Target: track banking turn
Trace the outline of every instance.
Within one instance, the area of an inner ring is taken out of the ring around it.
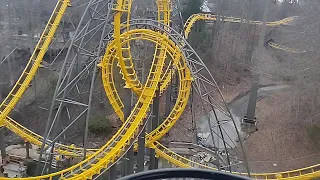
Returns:
[[[149,29],[131,29],[130,18],[132,0],[117,0],[112,7],[115,13],[114,18],[114,37],[105,48],[106,52],[99,65],[101,67],[102,79],[106,94],[115,111],[123,122],[123,124],[116,134],[103,146],[99,149],[92,149],[86,159],[79,163],[71,167],[58,172],[41,176],[24,178],[22,179],[50,179],[54,178],[67,179],[91,179],[105,170],[109,168],[123,156],[130,147],[134,145],[136,139],[139,134],[139,130],[146,118],[149,112],[149,108],[152,103],[159,85],[162,93],[166,88],[171,80],[169,65],[174,65],[173,70],[178,73],[179,83],[179,92],[177,101],[172,111],[166,120],[156,129],[147,135],[146,142],[147,146],[156,150],[157,155],[180,167],[194,168],[215,169],[192,161],[181,156],[173,152],[158,142],[164,134],[166,134],[179,118],[186,106],[190,94],[191,84],[193,81],[193,77],[190,71],[185,54],[181,48],[189,43],[182,37],[172,37],[166,33],[172,30],[169,28],[170,22],[171,4],[170,0],[157,0],[158,10],[158,22],[165,25],[163,31],[156,31]],[[45,29],[25,69],[6,99],[1,103],[0,110],[0,125],[5,127],[11,130],[25,140],[36,145],[40,146],[43,141],[43,137],[34,133],[16,122],[8,116],[29,86],[36,73],[60,23],[63,15],[70,4],[70,0],[59,0]],[[152,63],[147,80],[144,85],[140,82],[134,69],[133,63],[130,50],[130,41],[134,40],[144,40],[153,42],[156,46]],[[118,63],[123,77],[126,83],[126,88],[130,88],[139,98],[130,115],[125,119],[122,111],[123,105],[121,100],[116,91],[113,78],[114,72],[113,66]],[[251,178],[262,179],[308,179],[320,176],[320,165],[316,165],[311,167],[285,172],[281,172],[258,174],[253,173]],[[55,144],[56,152],[63,154],[72,155],[81,154],[83,150],[77,147],[60,144]],[[280,23],[286,23],[290,20],[285,20]],[[271,25],[278,24],[276,23],[270,23]],[[236,175],[240,172],[234,172]]]

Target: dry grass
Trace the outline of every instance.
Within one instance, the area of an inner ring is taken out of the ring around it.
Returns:
[[[257,110],[258,127],[259,131],[251,135],[245,143],[246,151],[248,154],[248,159],[250,162],[261,161],[256,163],[251,163],[254,171],[262,172],[271,171],[281,171],[304,167],[315,164],[320,162],[319,154],[320,152],[313,143],[308,133],[308,123],[302,119],[298,119],[295,113],[295,110],[292,105],[292,92],[283,92],[277,93],[265,98],[258,103]]]

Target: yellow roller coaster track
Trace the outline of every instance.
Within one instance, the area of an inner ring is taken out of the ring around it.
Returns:
[[[194,24],[195,23],[200,20],[212,21],[216,21],[219,20],[225,22],[239,23],[243,23],[253,25],[261,25],[264,23],[260,21],[254,21],[233,17],[221,16],[210,14],[199,13],[193,15],[189,17],[184,26],[184,34],[185,38],[189,38],[188,37]],[[277,44],[273,42],[269,42],[268,44],[270,47],[292,53],[303,53],[307,51],[302,51],[287,47]],[[287,25],[293,21],[295,17],[290,17],[277,21],[272,22],[268,22],[267,21],[266,26],[271,26]]]
[[[16,122],[8,116],[19,100],[31,82],[37,71],[48,48],[50,44],[54,37],[54,35],[68,6],[70,5],[70,0],[59,0],[45,28],[39,41],[22,74],[9,94],[4,101],[0,104],[0,125],[5,126],[26,140],[38,145],[41,145],[42,137],[25,128]],[[67,147],[69,146],[59,145],[59,149],[61,147],[62,152],[73,152],[71,150],[76,151],[81,150]]]
[[[9,94],[0,105],[0,124],[3,124],[3,122],[7,116],[12,110],[20,99],[23,94],[29,85],[36,73],[49,46],[59,25],[68,5],[70,4],[70,0],[59,0],[55,8],[53,13],[48,22],[43,33],[42,34],[40,39],[22,74]]]
[[[153,63],[151,67],[151,72],[145,85],[141,95],[134,109],[129,117],[125,122],[118,132],[108,141],[109,142],[96,152],[88,157],[87,159],[74,166],[59,172],[47,175],[35,177],[27,178],[24,179],[40,179],[58,177],[63,178],[78,179],[82,179],[91,178],[95,175],[100,173],[101,170],[107,168],[120,157],[125,153],[125,149],[129,146],[126,145],[132,144],[137,134],[139,128],[143,120],[146,116],[149,106],[152,102],[153,97],[158,85],[165,58],[159,57],[157,63]],[[166,36],[156,32],[148,31],[153,34],[151,35],[159,46],[171,46],[175,47],[175,44],[169,40]],[[180,59],[180,52],[172,52],[174,59]],[[118,38],[129,38],[129,34],[125,33]],[[159,54],[155,54],[159,56],[164,56]],[[158,48],[160,52],[162,48]],[[135,31],[128,31],[133,33]]]
[[[0,125],[6,127],[21,137],[25,140],[36,145],[41,145],[44,138],[40,136],[24,127],[9,117],[7,116],[13,109],[23,94],[29,86],[37,71],[48,48],[54,37],[56,31],[67,8],[70,4],[70,0],[59,0],[56,5],[52,14],[43,32],[39,41],[22,74],[18,80],[15,85],[6,98],[0,105]],[[82,153],[82,148],[77,148],[70,146],[66,146],[61,144],[57,144],[57,149],[61,153],[66,155],[70,155],[70,153],[74,155]]]
[[[299,53],[304,53],[307,51],[302,51],[295,49],[280,45],[273,42],[269,42],[268,45],[273,48],[281,50],[292,53],[301,54]]]
[[[15,128],[18,126],[16,122],[9,118],[7,122],[11,122],[11,124],[7,126],[11,128],[15,133],[19,134],[24,138],[33,143],[38,145],[42,142],[42,137],[33,133],[29,133],[32,131],[26,131],[28,130],[21,131],[22,128]],[[158,18],[159,22],[163,22],[168,25],[169,25],[170,19],[170,9],[169,2],[161,0],[157,0],[158,8]],[[68,154],[68,150],[72,150],[77,152],[81,152],[81,148],[74,148],[69,146],[65,146],[60,144],[57,144],[56,148],[61,151],[59,153]],[[165,89],[169,82],[170,78],[169,75],[168,77],[170,71],[168,67],[165,74],[164,72],[163,82],[161,88],[161,93]],[[140,84],[141,84],[137,78],[134,72],[133,66],[127,66],[127,69],[131,68],[132,76],[135,77],[133,81],[130,82],[137,82],[135,83],[131,83],[131,85],[137,87],[141,92]],[[59,4],[59,2],[54,12],[59,12],[56,14],[63,14],[62,11],[66,10],[61,6],[60,10],[58,10]],[[54,21],[56,26],[60,20],[59,21],[60,16],[56,16],[55,20]],[[27,138],[27,136],[23,133],[27,132],[32,136],[28,136],[34,138]],[[41,47],[41,51],[45,49],[45,43],[42,48],[40,43],[38,46]],[[119,117],[123,120],[123,113],[119,113]],[[70,2],[64,1],[59,1],[60,3],[64,3],[68,4]],[[52,30],[48,30],[47,32],[51,32],[57,27],[53,27]],[[116,112],[121,112],[123,111],[119,111],[119,108],[115,108]],[[50,25],[49,23],[46,29],[50,29]],[[49,22],[54,19],[54,15],[50,20]],[[52,36],[48,35],[47,36],[50,41],[50,37]],[[33,57],[35,57],[37,52],[35,52]],[[37,60],[41,60],[43,59],[39,57]],[[11,102],[11,106],[7,106],[10,107],[14,107]],[[254,23],[259,24],[259,21]],[[129,16],[127,16],[127,21],[129,18]],[[128,59],[131,59],[130,55]],[[139,90],[135,92],[139,93]],[[129,77],[130,79],[130,76],[126,76]],[[44,38],[46,37],[45,35]]]
[[[89,155],[87,159],[67,169],[51,174],[36,177],[24,178],[25,179],[52,179],[54,176],[62,179],[84,179],[91,178],[102,170],[108,168],[120,157],[125,153],[128,146],[132,145],[138,133],[138,130],[148,111],[159,83],[166,84],[165,80],[171,77],[162,75],[163,69],[167,72],[168,68],[164,68],[166,57],[170,56],[180,78],[180,89],[179,93],[180,99],[176,104],[168,119],[169,124],[163,124],[150,135],[148,135],[148,146],[156,149],[157,154],[174,164],[181,167],[198,167],[200,168],[213,169],[207,166],[193,162],[171,151],[156,141],[162,137],[163,133],[169,130],[183,111],[190,92],[187,88],[191,86],[191,78],[190,73],[180,49],[169,39],[167,35],[147,29],[129,30],[129,18],[126,24],[121,23],[121,18],[123,14],[130,18],[131,0],[118,0],[117,4],[113,7],[116,11],[114,28],[115,32],[114,41],[107,46],[106,53],[101,64],[103,76],[103,80],[108,98],[114,95],[115,102],[121,105],[121,101],[118,97],[113,83],[113,64],[116,59],[120,66],[127,87],[132,88],[135,93],[139,95],[139,99],[132,112],[117,133],[100,149]],[[70,2],[59,0],[52,16],[25,70],[15,86],[9,95],[1,105],[0,121],[2,126],[6,126],[25,139],[39,145],[43,138],[15,122],[7,116],[19,100],[33,78],[60,22],[63,14]],[[147,82],[143,86],[139,81],[134,71],[130,50],[129,42],[136,39],[142,39],[152,41],[157,45]],[[305,179],[319,176],[320,170],[320,165],[287,172],[260,174],[253,174],[253,177],[259,179]],[[59,145],[64,152],[81,151],[81,148],[77,148],[70,146]],[[127,32],[120,34],[121,27],[127,27]],[[165,20],[162,22],[169,22],[169,18],[159,15]],[[117,56],[111,56],[114,52]],[[163,12],[169,12],[164,9]]]
[[[242,23],[254,25],[261,25],[264,23],[260,21],[256,21],[248,20],[240,18],[223,16],[213,15],[214,14],[197,13],[199,14],[195,14],[189,17],[184,26],[184,35],[187,39],[195,22],[199,21],[200,20],[215,21],[220,20],[218,21],[237,23]],[[289,17],[278,21],[271,22],[267,22],[266,25],[267,26],[277,26],[287,24],[291,22],[294,18],[293,17]]]
[[[190,93],[191,87],[191,80],[192,80],[190,72],[185,62],[178,59],[173,59],[174,55],[172,52],[176,52],[179,50],[175,47],[171,47],[166,51],[173,60],[173,64],[177,70],[180,81],[179,86],[179,92],[177,100],[175,105],[172,111],[168,117],[160,126],[150,133],[147,137],[147,145],[152,143],[157,140],[161,139],[161,137],[169,131],[169,130],[179,118],[182,114],[183,110],[187,104]],[[119,111],[119,112],[123,113],[120,107],[122,102],[116,90],[113,78],[114,72],[113,72],[115,61],[115,52],[114,40],[109,46],[106,54],[108,54],[102,61],[101,65],[102,69],[102,75],[104,87],[108,98],[115,111]],[[136,32],[138,33],[132,34],[131,40],[141,39],[150,41],[155,42],[155,40],[150,38],[149,35],[152,31],[150,30],[140,30]]]
[[[158,131],[153,131],[151,134],[147,135],[147,145],[152,148],[155,148],[158,156],[163,158],[174,164],[179,167],[187,167],[202,168],[216,170],[216,169],[205,165],[194,162],[175,153],[165,147],[155,140],[157,140],[162,137],[162,135],[166,133],[160,132],[171,128],[175,122],[175,121],[168,126],[159,126]],[[110,103],[114,105],[122,102],[118,95],[115,88],[113,81],[113,66],[115,58],[113,54],[115,50],[109,50],[110,52],[108,57],[105,58],[102,63],[103,83],[109,100],[114,99],[112,98],[117,97],[116,101],[111,101],[116,103]],[[316,165],[308,168],[291,171],[285,172],[260,174],[256,173],[251,174],[252,178],[259,179],[277,179],[281,177],[285,178],[289,177],[294,179],[295,178],[297,179],[313,177],[317,176],[320,166]],[[139,34],[141,35],[137,36],[141,39],[148,40],[153,41],[148,39],[146,35]],[[156,135],[151,135],[152,133],[156,133]],[[112,47],[112,43],[108,46]],[[143,33],[147,30],[142,30]],[[238,171],[233,173],[238,174]],[[169,47],[168,49],[169,53],[170,51]],[[156,137],[158,134],[159,138]],[[154,136],[156,138],[152,139]],[[245,173],[241,175],[246,175]]]

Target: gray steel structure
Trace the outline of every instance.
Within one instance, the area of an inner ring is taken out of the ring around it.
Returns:
[[[114,0],[90,0],[82,16],[73,38],[70,43],[65,59],[62,64],[60,71],[58,80],[49,111],[49,115],[39,158],[39,163],[44,154],[51,155],[50,161],[46,164],[41,173],[38,170],[38,174],[42,174],[46,168],[47,164],[51,167],[52,159],[52,153],[48,153],[47,149],[59,145],[55,143],[66,133],[69,128],[82,119],[85,122],[83,143],[84,151],[76,152],[86,158],[87,152],[88,124],[92,105],[92,101],[94,94],[94,88],[97,72],[97,64],[100,58],[104,53],[106,43],[112,39],[113,34],[111,22],[112,20],[112,13],[111,6]],[[195,93],[200,97],[203,110],[207,116],[214,147],[218,163],[218,169],[220,165],[224,167],[231,167],[230,162],[226,162],[221,158],[214,142],[214,134],[225,143],[226,153],[231,146],[225,142],[225,138],[230,138],[229,136],[223,137],[222,132],[224,131],[222,125],[219,132],[215,131],[210,123],[209,112],[213,110],[218,111],[228,117],[228,121],[234,125],[234,130],[239,138],[241,150],[237,149],[238,153],[246,160],[238,128],[215,80],[205,64],[183,36],[173,28],[167,26],[154,20],[146,19],[130,20],[130,28],[149,29],[168,34],[168,37],[180,48],[193,76],[193,88]],[[62,110],[66,108],[73,110],[68,111],[69,125],[63,129],[57,136],[51,136],[52,131],[56,123],[60,121]],[[110,170],[110,178],[114,179],[116,175],[116,162],[107,166],[105,171],[112,167]],[[133,173],[129,168],[133,166],[132,157],[133,148],[128,148],[130,164],[127,167],[127,173]],[[142,171],[141,159],[144,153],[140,151],[138,171]],[[154,110],[154,121],[159,120],[159,113]],[[150,116],[147,119],[139,134],[144,133],[144,129]],[[140,136],[139,146],[142,146],[144,137]],[[221,124],[220,120],[216,118],[219,127]],[[87,94],[86,100],[83,100],[84,94]],[[245,164],[248,172],[249,172],[248,164]],[[157,108],[156,102],[154,107]],[[53,138],[52,142],[48,141]],[[145,149],[140,147],[138,149]]]
[[[111,29],[112,14],[111,4],[113,4],[113,0],[90,0],[80,20],[74,36],[71,41],[64,61],[60,70],[59,76],[49,111],[49,115],[44,135],[44,139],[40,151],[39,162],[41,162],[42,156],[50,146],[52,150],[55,144],[66,131],[80,119],[85,119],[84,140],[83,145],[84,149],[82,153],[86,158],[87,150],[88,120],[89,122],[93,94],[97,71],[97,65],[99,58],[103,52],[105,45],[103,40],[107,30],[107,28]],[[71,109],[68,113],[70,124],[66,127],[55,137],[49,137],[55,124],[60,120],[62,109],[67,107]],[[95,40],[99,41],[98,47],[94,46],[90,43]],[[80,96],[83,100],[83,94],[88,94],[88,97],[86,101],[82,100],[80,102]],[[54,140],[48,145],[47,142],[49,138]],[[52,155],[48,166],[51,167]],[[41,173],[42,175],[47,164],[46,163]],[[57,111],[55,112],[56,105],[58,105]],[[36,174],[40,174],[38,169]],[[47,143],[48,147],[44,147]]]

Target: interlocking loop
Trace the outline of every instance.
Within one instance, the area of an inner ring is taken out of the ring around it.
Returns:
[[[26,179],[51,179],[55,178],[64,179],[90,179],[99,174],[119,160],[134,143],[135,138],[139,135],[139,130],[148,112],[159,84],[161,93],[165,90],[169,83],[171,78],[170,74],[174,71],[178,74],[179,82],[179,93],[176,103],[167,119],[156,129],[146,136],[146,145],[156,150],[157,155],[180,167],[195,167],[207,169],[215,169],[205,165],[194,162],[175,153],[159,143],[158,141],[175,123],[181,115],[185,108],[190,94],[192,78],[191,73],[187,64],[185,55],[181,50],[188,44],[183,37],[177,35],[177,40],[173,40],[172,36],[166,34],[172,30],[169,28],[170,22],[170,13],[171,11],[170,0],[157,0],[158,10],[158,22],[155,26],[164,24],[163,31],[158,31],[147,29],[130,29],[130,11],[133,0],[118,0],[112,7],[116,13],[114,17],[114,39],[108,43],[104,56],[100,65],[102,72],[102,79],[107,96],[116,113],[124,123],[119,130],[104,146],[99,149],[93,149],[89,150],[89,156],[83,161],[71,167],[58,172],[42,176],[23,178]],[[52,39],[66,9],[70,4],[70,0],[58,0],[57,5],[30,60],[20,78],[10,93],[0,106],[0,125],[6,127],[27,141],[36,145],[40,146],[43,141],[42,137],[22,126],[7,116],[15,106],[29,85],[33,78]],[[146,83],[142,84],[139,80],[135,72],[130,51],[130,42],[134,40],[144,40],[153,42],[156,46],[153,60]],[[125,119],[122,111],[123,105],[114,85],[114,65],[119,64],[123,78],[126,83],[126,88],[130,88],[139,98],[129,117]],[[288,178],[292,179],[311,178],[316,177],[320,175],[320,165],[316,165],[308,168],[285,172],[260,174],[251,174],[255,179],[265,179]],[[68,146],[56,143],[55,148],[58,153],[73,156],[81,154],[84,150],[73,146]],[[238,18],[233,18],[204,15],[194,15],[195,19],[208,18],[214,19],[219,18],[229,22],[240,22],[252,24],[260,24],[261,22],[242,20]],[[191,30],[192,25],[195,21],[190,18],[184,32],[188,34]],[[281,21],[268,23],[272,26],[280,23],[287,23],[292,20],[289,18]],[[173,65],[173,70],[169,67]]]

